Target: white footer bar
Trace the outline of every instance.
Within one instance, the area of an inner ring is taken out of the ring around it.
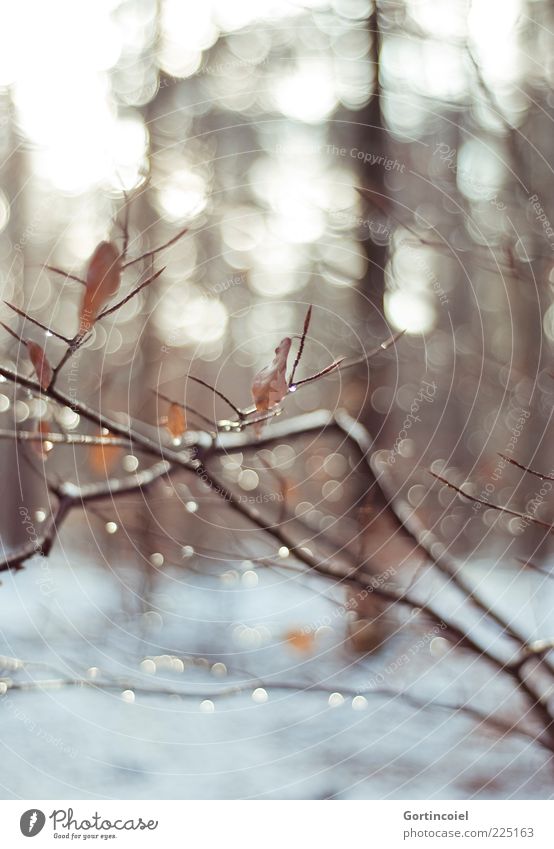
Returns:
[[[0,846],[10,849],[21,846],[113,845],[119,849],[130,846],[148,846],[166,849],[189,847],[260,849],[291,849],[304,845],[320,849],[341,849],[345,846],[385,849],[403,847],[439,847],[474,849],[482,847],[527,847],[531,849],[553,849],[554,801],[193,801],[103,801],[11,800],[0,802]]]

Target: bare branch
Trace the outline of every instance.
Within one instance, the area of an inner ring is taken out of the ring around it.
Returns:
[[[382,686],[366,689],[356,689],[338,684],[334,686],[319,682],[298,682],[252,677],[245,681],[233,683],[223,688],[219,686],[188,688],[159,685],[148,685],[138,679],[105,677],[101,678],[64,677],[60,674],[57,678],[19,681],[12,678],[2,680],[8,691],[18,692],[41,691],[63,687],[87,688],[101,692],[129,690],[136,694],[144,696],[175,696],[185,699],[196,700],[233,698],[260,686],[270,692],[284,691],[331,694],[338,690],[343,696],[350,697],[360,696],[388,698],[390,703],[400,700],[418,711],[433,710],[449,711],[454,715],[466,716],[477,723],[477,728],[489,728],[498,733],[502,738],[510,734],[515,734],[552,752],[543,735],[536,735],[519,725],[499,718],[496,711],[487,714],[468,704],[447,703],[434,699],[427,700],[416,697],[410,692]],[[31,664],[25,662],[25,666],[47,664]]]
[[[293,556],[311,570],[341,583],[354,583],[390,603],[406,605],[426,615],[433,621],[448,626],[445,632],[459,647],[467,647],[479,656],[487,658],[501,671],[516,679],[519,687],[531,701],[535,711],[541,715],[544,727],[548,730],[552,724],[550,713],[524,675],[522,659],[509,664],[495,656],[488,647],[482,645],[470,634],[463,631],[430,603],[414,599],[401,590],[394,590],[375,584],[374,577],[360,569],[359,565],[341,563],[335,555],[329,558],[320,558],[294,539],[281,525],[268,525],[257,509],[240,500],[214,475],[209,472],[200,460],[191,460],[180,453],[166,449],[140,434],[114,423],[112,431],[126,437],[167,461],[161,464],[161,474],[169,473],[172,463],[202,476],[215,494],[223,499],[227,505],[286,547]],[[109,497],[136,489],[139,485],[134,478],[129,484],[109,480],[102,490],[95,485],[87,489],[64,484],[55,488],[60,500],[57,511],[46,524],[44,536],[32,544],[12,553],[1,568],[20,568],[24,560],[37,553],[47,554],[52,546],[58,528],[66,512],[77,503]],[[198,434],[197,456],[209,456],[217,444],[207,435]],[[35,391],[41,388],[35,382],[19,376],[0,366],[0,374]],[[102,426],[107,426],[106,418],[80,404],[72,403],[72,407]],[[70,400],[53,388],[49,393],[55,400],[65,403]],[[345,426],[351,436],[353,428]]]
[[[34,539],[28,541],[11,551],[0,564],[0,571],[22,568],[24,562],[37,554],[46,557],[50,552],[63,521],[72,509],[78,506],[84,506],[88,503],[148,488],[160,478],[167,474],[171,465],[166,462],[159,462],[149,468],[123,478],[116,478],[93,484],[78,486],[71,483],[51,484],[50,489],[58,498],[57,508],[44,522],[41,534]]]
[[[23,568],[23,563],[37,554],[43,557],[47,557],[53,545],[58,529],[70,508],[70,499],[60,499],[56,509],[43,523],[41,534],[36,536],[17,547],[6,556],[4,560],[0,562],[0,571],[17,570]]]
[[[76,433],[44,433],[22,430],[16,430],[0,429],[0,439],[12,440],[22,442],[50,442],[54,444],[93,446],[100,446],[104,445],[126,447],[130,446],[130,440],[125,438],[109,436],[80,434]]]
[[[75,337],[70,341],[66,350],[54,369],[51,384],[51,388],[54,387],[58,376],[61,370],[80,347],[88,336],[87,332],[82,333],[77,333]]]
[[[35,381],[18,374],[0,365],[0,375],[37,395],[43,395],[71,409],[100,428],[105,428],[115,435],[123,437],[136,444],[148,452],[160,457],[160,453],[166,450],[155,441],[133,429],[120,423],[106,415],[71,397],[60,391],[51,385],[46,391],[42,392],[40,385]],[[175,456],[179,456],[176,452],[172,452]]]

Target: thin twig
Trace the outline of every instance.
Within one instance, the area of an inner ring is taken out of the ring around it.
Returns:
[[[134,259],[129,261],[122,265],[122,271],[134,264],[153,256],[171,246],[186,234],[189,228],[185,227],[165,243],[153,249],[146,252],[140,256]]]
[[[7,306],[23,318],[36,325],[47,333],[68,344],[71,344],[71,339],[61,334],[37,320],[24,311],[8,301],[3,301]]]
[[[321,378],[339,369],[347,357],[343,357],[336,361],[335,361],[323,369],[306,378],[297,381],[294,385],[289,387],[289,391],[297,390],[297,389],[306,384]]]
[[[236,413],[240,420],[242,420],[244,413],[225,395],[221,391],[202,379],[187,373],[187,380],[189,379],[207,388],[219,397]]]
[[[61,359],[53,370],[52,385],[54,385],[61,370],[80,348],[85,340],[89,335],[88,331],[77,333],[75,337],[69,341],[68,347]],[[108,316],[118,310],[147,286],[156,280],[164,272],[165,266],[133,290],[121,300],[111,307],[105,310],[97,316],[95,323]]]
[[[0,325],[17,341],[25,347],[27,346],[27,342],[14,331],[7,325],[3,322],[0,321]]]
[[[122,299],[112,306],[106,309],[98,315],[96,321],[99,321],[118,310],[138,294],[145,288],[155,281],[165,271],[166,267],[163,267],[145,281],[139,285]]]
[[[320,378],[336,370],[342,371],[370,360],[393,345],[407,332],[403,330],[391,336],[391,337],[367,353],[348,362],[345,361],[349,358],[344,357],[334,362],[320,371],[295,383],[296,388]]]
[[[406,330],[404,329],[392,335],[386,340],[371,350],[367,353],[360,356],[343,365],[341,370],[343,370],[358,365],[368,361],[384,351],[388,350],[392,346],[401,338],[405,335]]]
[[[129,227],[130,201],[127,192],[122,187],[122,191],[124,199],[124,212],[123,235],[123,241],[121,257],[121,261],[124,262],[126,257],[128,247]]]
[[[298,351],[293,366],[288,384],[289,388],[294,384],[294,377],[302,356],[307,335],[311,319],[312,311],[312,305],[310,305],[305,316],[303,328]]]
[[[498,456],[499,456],[507,462],[515,466],[525,472],[537,477],[542,480],[554,481],[554,476],[552,475],[542,473],[515,460],[516,459],[511,458],[500,452],[498,452]]]
[[[554,532],[554,525],[545,522],[532,516],[485,500],[469,494],[445,478],[429,470],[429,474],[465,498],[473,502],[478,503],[490,509],[493,509],[498,511],[535,524],[544,528],[550,532]]]
[[[391,702],[399,700],[418,710],[435,710],[448,711],[455,715],[465,715],[477,722],[477,728],[488,727],[499,733],[502,738],[510,734],[515,734],[552,752],[551,748],[541,735],[536,735],[517,724],[499,719],[496,711],[487,714],[468,704],[447,703],[433,699],[426,700],[418,698],[408,691],[381,686],[371,688],[355,689],[338,683],[332,686],[321,682],[299,682],[268,679],[253,676],[248,680],[230,684],[226,687],[214,685],[208,688],[187,689],[179,687],[146,684],[141,681],[127,678],[107,678],[61,677],[37,680],[15,681],[11,679],[0,679],[6,686],[6,692],[23,692],[71,687],[84,688],[100,691],[130,691],[141,696],[172,696],[190,700],[221,699],[235,697],[261,687],[270,693],[281,691],[287,692],[332,694],[336,692],[351,698],[358,696],[388,698]]]
[[[73,274],[67,272],[62,269],[50,265],[46,265],[42,267],[54,273],[62,275],[67,278],[77,282],[85,286],[87,285],[86,281],[79,277]]]
[[[217,430],[218,426],[215,422],[205,415],[189,405],[188,404],[176,401],[165,395],[157,390],[151,390],[157,397],[170,404],[173,404],[194,415],[216,430]]]

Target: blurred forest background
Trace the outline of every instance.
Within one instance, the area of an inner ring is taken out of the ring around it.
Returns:
[[[456,557],[466,580],[532,641],[552,639],[554,629],[547,529],[461,497],[429,476],[430,469],[476,497],[550,523],[554,512],[549,490],[536,501],[542,482],[501,460],[499,452],[551,475],[554,464],[548,436],[554,395],[553,205],[551,157],[553,4],[518,0],[368,2],[364,0],[204,0],[99,0],[4,3],[0,28],[0,271],[2,298],[68,336],[76,326],[80,284],[44,269],[49,264],[80,275],[97,243],[110,236],[120,244],[124,193],[130,193],[130,251],[136,257],[190,228],[155,261],[164,274],[96,331],[58,385],[77,398],[156,435],[167,406],[152,390],[189,403],[212,419],[230,415],[225,403],[186,378],[189,371],[214,384],[241,405],[249,405],[251,379],[284,336],[300,333],[308,305],[314,312],[301,369],[309,375],[341,356],[361,356],[399,330],[407,333],[371,362],[313,383],[286,399],[286,415],[344,408],[372,432],[371,475],[345,441],[332,434],[286,437],[257,452],[231,452],[216,461],[227,484],[276,523],[286,508],[293,531],[315,554],[352,551],[395,586],[421,582],[422,599],[434,596],[467,627],[477,627],[448,583],[404,560],[375,504],[374,478],[381,476],[402,509],[434,534],[436,548]],[[48,560],[33,559],[21,573],[5,572],[0,590],[0,674],[6,681],[0,704],[1,785],[6,798],[202,798],[551,797],[553,752],[533,741],[535,716],[509,680],[450,643],[422,616],[398,617],[373,599],[356,611],[348,610],[349,589],[316,576],[189,475],[161,482],[146,495],[109,499],[70,515]],[[138,449],[30,445],[1,439],[4,497],[1,532],[4,553],[25,540],[22,505],[38,530],[53,507],[45,478],[89,482],[134,472],[148,462]],[[0,428],[96,433],[78,414],[3,381],[0,390]],[[493,729],[464,712],[426,705],[430,701],[478,706],[523,723],[517,731]],[[31,376],[19,342],[2,334],[3,364]],[[45,345],[45,334],[3,305],[2,322]],[[107,687],[64,687],[61,679],[112,682]],[[369,690],[378,685],[412,694],[420,703]],[[64,349],[49,336],[46,354],[55,363]],[[124,278],[129,289],[140,277],[132,267]]]

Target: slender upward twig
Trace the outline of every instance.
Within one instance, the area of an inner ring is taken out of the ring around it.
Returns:
[[[300,340],[298,351],[294,362],[288,383],[289,389],[294,385],[294,379],[296,371],[301,359],[304,349],[306,339],[309,328],[312,312],[312,305],[310,305],[305,316],[302,334]]]
[[[132,265],[149,258],[166,249],[175,243],[185,235],[188,231],[188,227],[185,227],[165,243],[144,253],[140,256],[126,262],[122,266],[122,270],[124,270]]]
[[[166,267],[165,266],[153,274],[146,280],[133,289],[133,290],[111,307],[107,308],[99,314],[96,320],[98,321],[114,313],[127,303],[144,289],[160,277],[160,275],[164,272]]]
[[[130,199],[126,191],[122,189],[124,200],[124,218],[122,227],[123,235],[123,239],[121,257],[121,261],[125,262],[128,248],[129,234]]]
[[[341,365],[345,362],[346,356],[335,361],[321,370],[305,378],[299,380],[289,387],[289,391],[297,390],[302,386],[319,379],[335,371],[340,370]]]
[[[403,330],[396,333],[367,353],[353,359],[347,362],[348,356],[335,361],[320,371],[306,378],[296,381],[295,385],[297,389],[303,385],[318,379],[334,371],[340,371],[365,363],[392,346],[407,332]]]

